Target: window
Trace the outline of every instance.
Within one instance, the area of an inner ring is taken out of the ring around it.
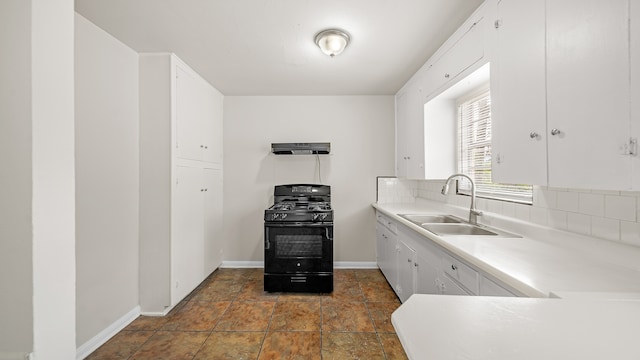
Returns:
[[[504,184],[497,184],[492,182],[491,171],[491,103],[490,90],[486,84],[484,87],[458,99],[458,139],[457,143],[458,151],[458,172],[466,174],[474,179],[477,196],[487,198],[532,204],[532,186],[528,185]],[[458,193],[470,194],[470,184],[466,179],[458,183]]]

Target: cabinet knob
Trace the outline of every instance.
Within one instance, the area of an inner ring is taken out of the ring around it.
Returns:
[[[559,129],[555,128],[551,130],[551,135],[555,136],[560,134],[562,132]]]
[[[410,263],[411,263],[411,259],[407,259],[407,262]]]
[[[450,76],[450,74],[446,73],[445,73],[444,77],[448,79]]]
[[[455,271],[456,269],[457,271],[457,267],[455,265],[451,265],[451,269]]]
[[[204,146],[205,145],[200,145],[200,148],[203,148]]]
[[[539,136],[540,135],[536,132],[531,132],[529,135],[531,139],[537,139]]]

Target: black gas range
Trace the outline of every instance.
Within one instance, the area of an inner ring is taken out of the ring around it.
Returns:
[[[292,184],[274,186],[274,204],[266,210],[264,215],[265,239],[265,251],[264,290],[271,292],[305,292],[328,293],[333,291],[333,213],[331,202],[330,186],[315,184]]]

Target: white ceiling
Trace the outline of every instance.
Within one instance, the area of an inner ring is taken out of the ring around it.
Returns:
[[[139,52],[174,52],[225,95],[358,95],[395,94],[400,88],[479,5],[483,0],[75,0],[76,11],[133,49]],[[344,52],[334,59],[321,53],[314,43],[314,35],[325,28],[342,28],[351,35],[352,41]]]

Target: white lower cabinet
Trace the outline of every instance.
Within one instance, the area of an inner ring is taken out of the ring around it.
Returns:
[[[421,252],[416,253],[416,266],[415,264],[416,272],[416,293],[423,294],[442,294],[442,289],[439,277],[440,270],[437,266],[437,262],[428,259],[430,254],[425,254]]]
[[[509,297],[513,297],[517,296],[512,292],[508,290],[504,287],[491,280],[484,276],[481,276],[479,286],[479,295],[484,296],[496,296]]]
[[[398,281],[396,287],[396,292],[402,302],[405,302],[410,296],[416,292],[415,285],[415,274],[416,270],[415,266],[416,260],[416,251],[401,241],[398,241]]]
[[[475,295],[490,296],[518,296],[513,292],[508,290],[508,286],[500,284],[469,264],[437,245],[427,238],[406,226],[395,222],[390,217],[377,213],[377,255],[378,265],[381,270],[401,301],[405,302],[412,294]]]
[[[453,280],[446,275],[445,275],[438,278],[438,282],[441,289],[441,294],[448,295],[472,295],[461,286]]]
[[[390,221],[388,218],[378,213],[377,232],[377,261],[380,269],[388,281],[394,288],[394,291],[398,280],[397,241],[396,234],[391,231],[388,226]]]

